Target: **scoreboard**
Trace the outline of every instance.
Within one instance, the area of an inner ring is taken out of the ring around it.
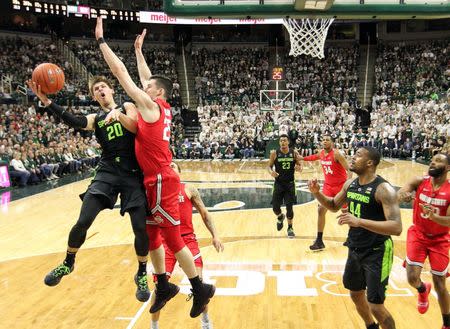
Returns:
[[[128,21],[139,21],[140,13],[137,11],[112,9],[92,7],[84,5],[72,5],[58,4],[42,1],[16,0],[11,0],[12,8],[16,10],[34,13],[50,14],[57,15],[82,17],[91,18],[97,18],[99,15],[105,19]]]
[[[272,72],[272,80],[278,80],[276,81],[284,80],[284,71],[282,67],[273,67]]]

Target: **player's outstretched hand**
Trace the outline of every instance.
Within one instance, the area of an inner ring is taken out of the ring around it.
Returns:
[[[397,197],[400,202],[408,202],[412,201],[413,197],[411,192],[403,191],[398,193]]]
[[[213,238],[212,241],[212,243],[217,252],[223,252],[224,248],[224,246],[219,238]]]
[[[308,181],[308,187],[311,193],[318,193],[320,190],[320,184],[319,184],[317,179],[313,179]]]
[[[105,119],[105,123],[108,124],[115,121],[119,121],[119,117],[122,112],[121,111],[117,109],[112,109],[108,114]]]
[[[100,16],[98,16],[95,30],[95,36],[97,41],[99,38],[103,38],[103,30],[102,17]]]
[[[26,82],[29,87],[33,92],[40,100],[43,104],[44,106],[48,106],[51,102],[48,98],[41,90],[41,86],[36,84],[36,82],[35,82],[30,79],[31,80],[27,80]]]
[[[432,206],[428,205],[429,204],[424,204],[420,203],[419,205],[422,211],[422,217],[427,218],[431,220],[434,220],[435,218],[435,214],[433,210]]]
[[[142,47],[146,33],[147,32],[146,29],[144,29],[141,34],[137,35],[134,45],[136,51],[142,51]]]
[[[360,219],[352,215],[350,212],[346,211],[347,212],[343,212],[337,216],[338,222],[341,225],[347,224],[352,227],[359,227],[360,225]]]

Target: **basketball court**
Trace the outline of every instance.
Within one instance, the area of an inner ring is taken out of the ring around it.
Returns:
[[[265,169],[266,161],[184,161],[179,163],[182,168],[182,179],[198,187],[212,215],[225,246],[225,251],[218,255],[210,243],[210,237],[198,214],[194,215],[195,227],[204,260],[206,280],[217,284],[217,293],[210,305],[210,315],[215,328],[295,328],[318,329],[332,327],[351,329],[363,328],[362,323],[342,283],[342,275],[347,249],[342,245],[348,229],[336,224],[335,214],[328,213],[325,234],[326,250],[319,252],[310,252],[308,247],[316,236],[317,205],[305,187],[306,180],[315,177],[322,178],[322,169],[314,163],[297,176],[298,205],[294,207],[295,216],[294,223],[296,239],[288,239],[285,230],[276,232],[275,218],[270,207],[272,181]],[[43,284],[43,277],[64,258],[68,232],[76,219],[81,205],[78,194],[85,190],[90,180],[86,179],[2,205],[0,226],[0,283],[2,294],[0,301],[0,328],[116,328],[120,329],[150,328],[149,304],[136,301],[133,278],[136,268],[132,231],[128,217],[121,218],[118,209],[104,211],[98,217],[89,231],[87,240],[78,254],[74,272],[54,288]],[[405,252],[406,230],[411,223],[412,209],[402,209],[403,234],[395,238],[395,257],[386,304],[396,320],[397,328],[436,328],[441,320],[437,299],[431,296],[429,311],[423,316],[416,311],[416,293],[407,283],[405,270],[401,267]],[[199,328],[199,320],[188,317],[191,302],[185,302],[189,284],[178,267],[172,281],[182,286],[182,292],[163,309],[160,322],[160,328]],[[382,161],[378,173],[398,187],[414,175],[421,175],[428,169],[424,165],[403,161]],[[423,277],[427,282],[431,280],[427,263]]]

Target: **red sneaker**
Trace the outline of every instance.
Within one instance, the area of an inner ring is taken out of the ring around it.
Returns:
[[[418,298],[417,308],[419,312],[419,313],[423,314],[426,313],[429,307],[429,304],[428,297],[430,293],[431,289],[431,283],[429,283],[425,282],[424,285],[426,289],[426,291],[422,293],[419,293]]]

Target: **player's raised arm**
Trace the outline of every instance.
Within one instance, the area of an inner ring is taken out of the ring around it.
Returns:
[[[118,80],[121,85],[127,93],[136,103],[138,111],[144,116],[145,121],[150,122],[156,122],[159,118],[160,112],[158,104],[153,101],[149,95],[135,84],[131,78],[124,64],[111,49],[106,43],[103,37],[103,29],[102,18],[98,17],[95,31],[95,35],[101,51],[105,60],[107,63],[112,73]]]
[[[190,200],[191,200],[193,206],[197,209],[201,216],[205,225],[211,234],[212,238],[212,242],[217,252],[223,251],[224,247],[219,237],[212,219],[210,214],[206,208],[202,199],[197,189],[193,186],[187,185],[189,189],[191,196]]]
[[[90,130],[94,130],[95,114],[90,114],[86,116],[77,116],[69,112],[64,108],[50,100],[41,90],[41,86],[36,85],[34,81],[28,79],[27,83],[29,87],[33,92],[39,99],[43,105],[51,111],[55,115],[62,119],[65,123],[71,127],[79,129]]]
[[[149,80],[152,75],[150,69],[147,64],[144,56],[142,51],[142,47],[143,43],[146,33],[146,29],[144,29],[142,33],[137,36],[134,44],[137,63],[137,65],[139,76],[143,89],[145,90],[149,81]]]

